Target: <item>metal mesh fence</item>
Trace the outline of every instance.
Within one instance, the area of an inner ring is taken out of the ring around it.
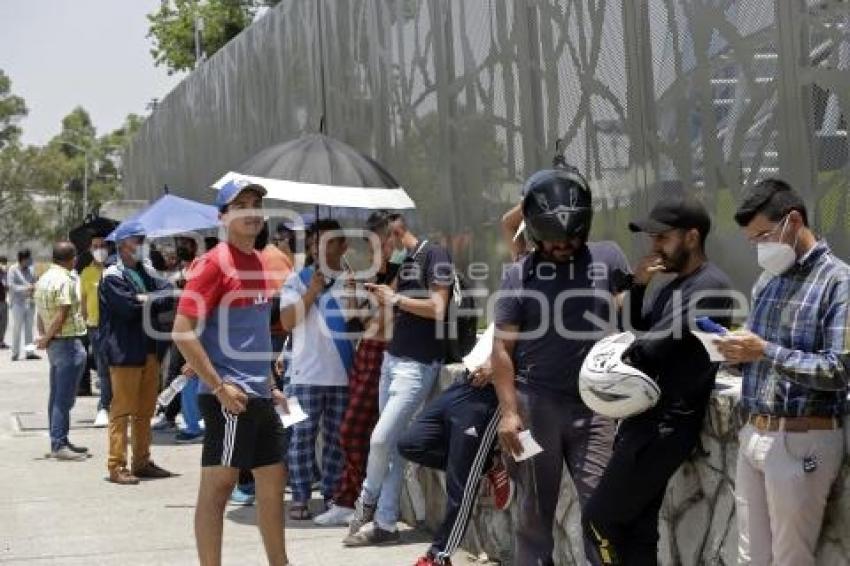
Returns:
[[[782,176],[805,194],[816,227],[845,259],[849,254],[847,110],[850,106],[850,4],[839,0],[462,0],[290,0],[283,3],[205,63],[162,102],[128,152],[125,181],[129,198],[151,198],[166,184],[175,192],[210,201],[209,184],[224,172],[266,146],[318,129],[320,117],[325,114],[328,133],[377,158],[402,182],[419,206],[415,217],[423,233],[446,244],[462,266],[475,259],[495,266],[505,258],[497,226],[501,213],[518,200],[519,184],[527,175],[550,162],[557,138],[564,139],[567,158],[590,178],[597,201],[593,237],[617,240],[634,259],[643,246],[626,231],[627,219],[642,213],[663,191],[697,191],[712,211],[715,226],[708,253],[746,290],[756,273],[755,254],[745,246],[731,218],[742,188],[770,175]]]

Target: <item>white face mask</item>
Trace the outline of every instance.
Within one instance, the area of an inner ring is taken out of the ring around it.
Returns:
[[[96,262],[103,263],[106,259],[108,255],[107,250],[102,248],[97,248],[99,249],[92,250],[92,256]]]
[[[142,247],[143,246],[139,246],[134,249],[134,250],[131,256],[135,261],[139,262],[143,260],[144,256],[144,251]]]
[[[794,246],[788,244],[781,241],[781,239],[787,226],[788,217],[786,217],[780,236],[780,241],[776,242],[759,242],[757,246],[757,260],[759,265],[767,272],[775,276],[780,275],[787,271],[794,263],[796,259],[796,253],[794,249],[797,242],[796,236]]]

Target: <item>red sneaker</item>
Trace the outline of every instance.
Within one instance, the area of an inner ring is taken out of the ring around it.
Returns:
[[[508,508],[512,500],[514,492],[514,485],[503,463],[501,456],[498,455],[493,458],[493,464],[486,474],[486,478],[490,485],[490,494],[492,498],[494,507],[498,510],[504,510]]]
[[[435,556],[430,553],[418,559],[415,566],[452,566],[451,560],[447,557],[440,562]]]

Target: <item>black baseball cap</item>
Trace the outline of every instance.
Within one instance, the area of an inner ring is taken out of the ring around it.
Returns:
[[[656,234],[673,229],[689,229],[696,228],[704,238],[709,233],[711,225],[710,216],[700,200],[690,194],[681,193],[662,197],[653,207],[647,218],[630,222],[629,229],[633,232],[642,232]]]

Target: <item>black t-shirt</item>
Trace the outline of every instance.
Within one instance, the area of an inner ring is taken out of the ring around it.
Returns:
[[[431,287],[451,287],[454,280],[454,269],[450,255],[444,248],[427,242],[421,242],[418,249],[404,260],[398,271],[397,282],[397,293],[416,298],[427,298]],[[408,358],[426,364],[444,360],[445,348],[443,341],[437,337],[437,330],[444,322],[418,316],[401,309],[396,309],[392,337],[387,350],[391,355]]]
[[[639,337],[625,354],[633,364],[658,382],[662,395],[656,412],[671,408],[702,411],[711,393],[719,364],[711,362],[702,344],[688,329],[696,317],[710,315],[711,319],[725,326],[730,324],[732,302],[729,293],[732,286],[728,276],[714,264],[707,262],[691,275],[676,278],[660,288],[650,300],[649,309],[643,310],[645,287],[635,287],[626,301],[631,315],[631,324]],[[708,313],[709,308],[718,312]],[[646,335],[639,331],[649,331]]]
[[[594,343],[617,329],[618,313],[615,300],[617,281],[630,272],[627,259],[617,244],[612,242],[592,242],[582,248],[567,263],[556,263],[544,260],[536,253],[528,255],[508,268],[504,274],[495,312],[495,324],[517,326],[526,336],[518,338],[514,348],[513,361],[519,386],[539,392],[555,394],[578,399],[578,375],[585,356]]]

